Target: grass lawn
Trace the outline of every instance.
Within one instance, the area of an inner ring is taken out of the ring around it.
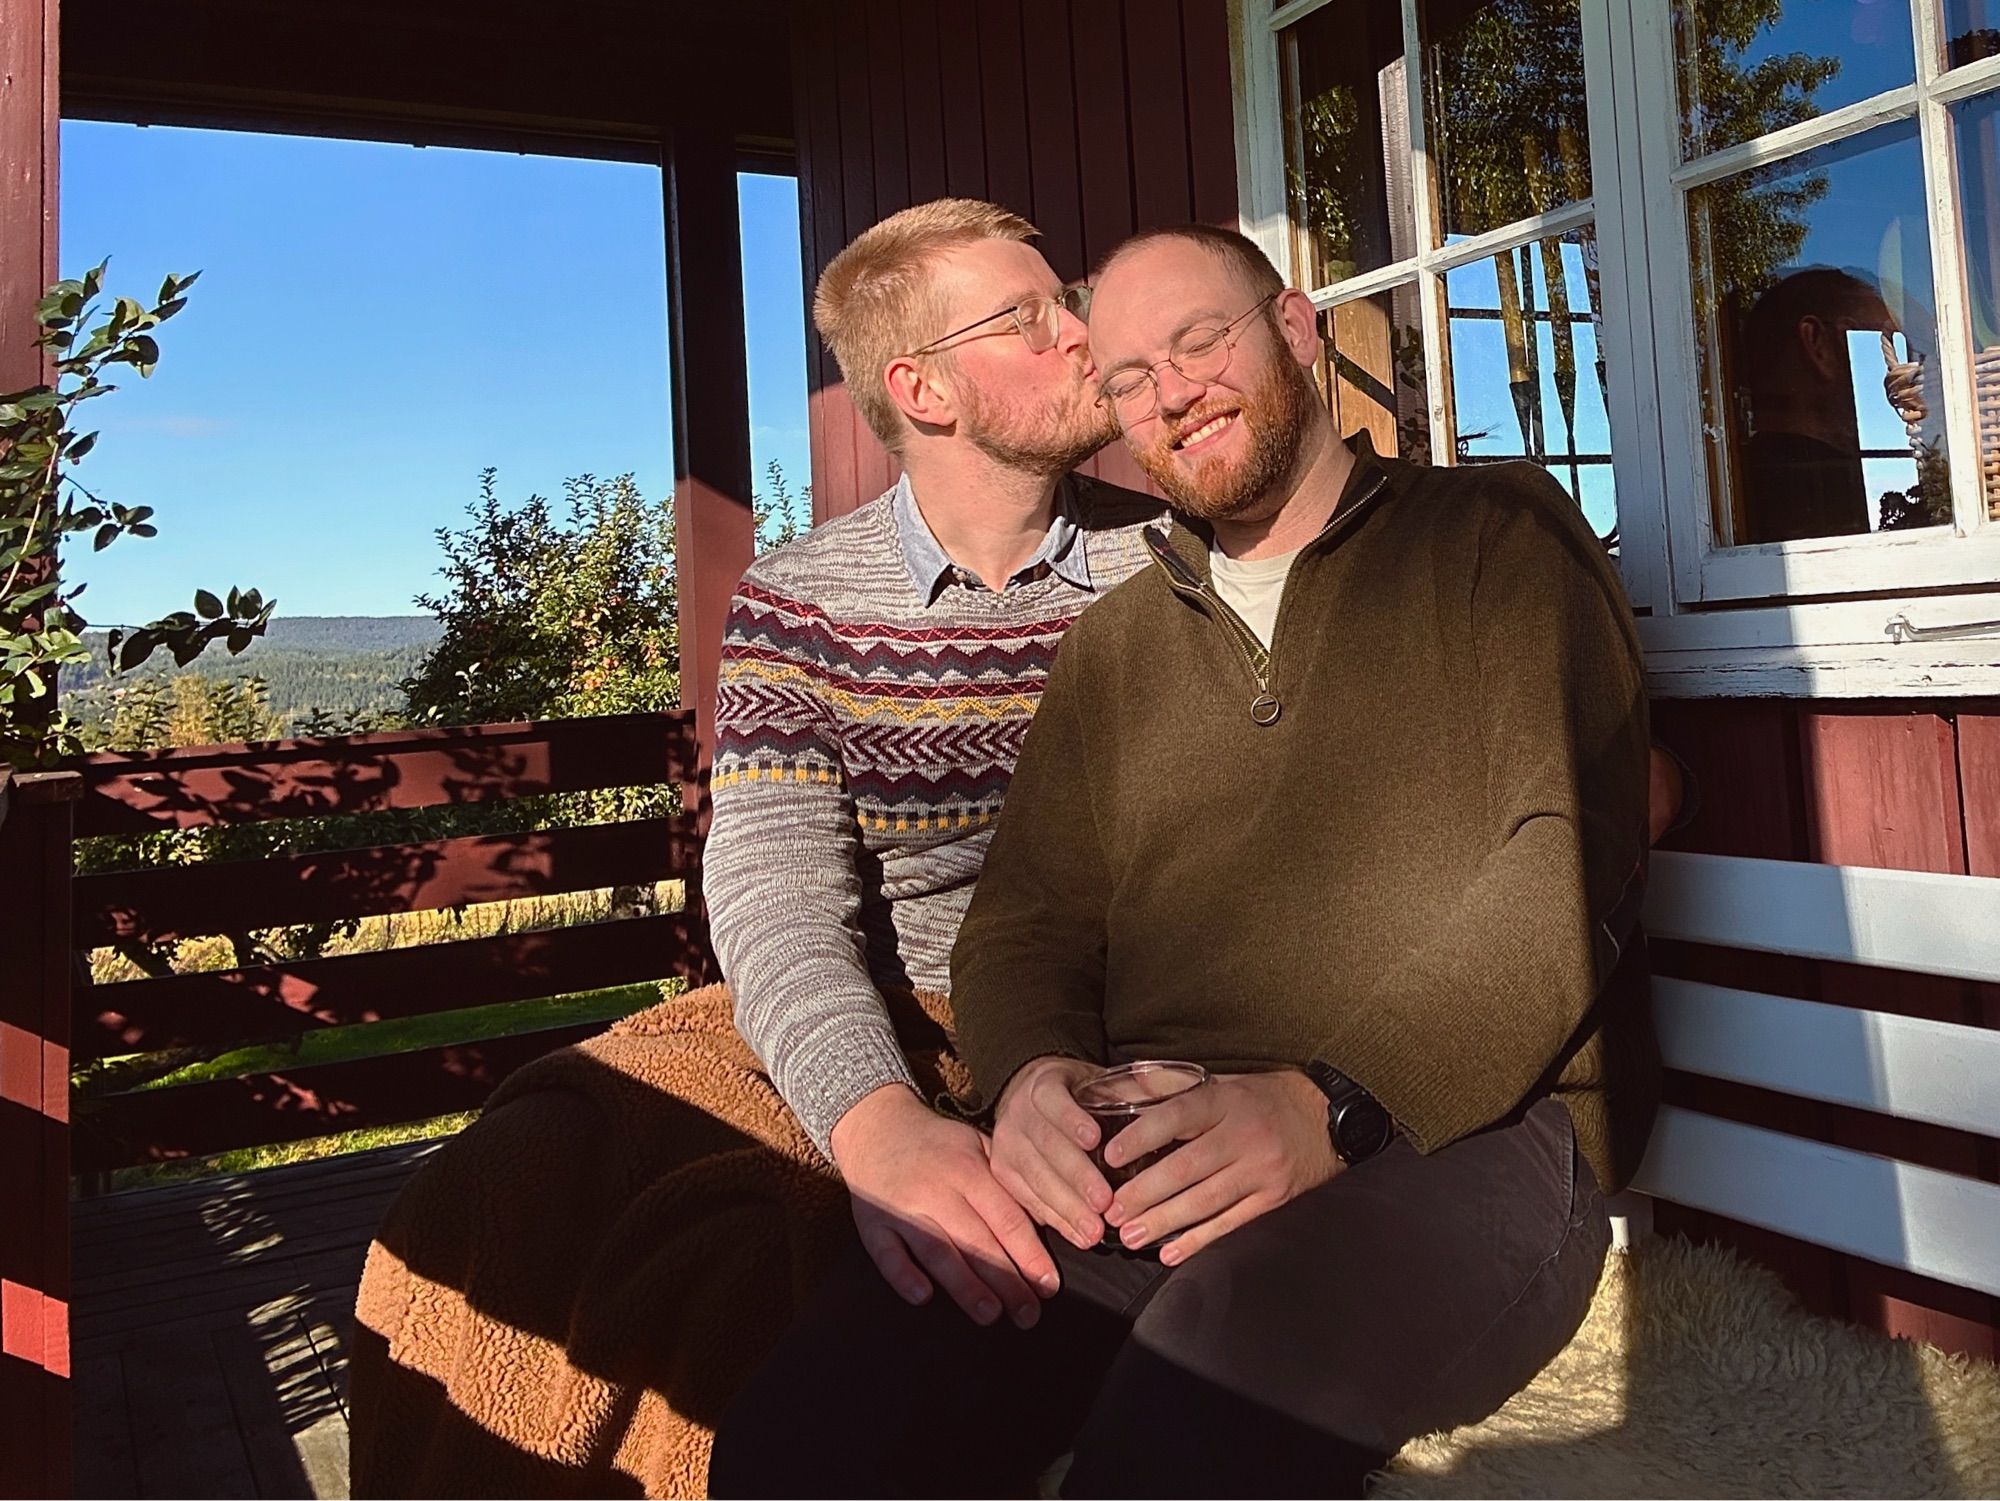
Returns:
[[[126,1093],[139,1093],[269,1072],[278,1072],[597,1022],[608,1023],[654,1004],[680,986],[680,981],[644,983],[365,1024],[318,1029],[282,1043],[240,1048],[138,1083]],[[460,1112],[424,1120],[225,1152],[214,1156],[118,1169],[89,1185],[94,1192],[115,1191],[289,1164],[452,1134],[469,1124],[477,1112]],[[105,1070],[136,1060],[104,1060]]]

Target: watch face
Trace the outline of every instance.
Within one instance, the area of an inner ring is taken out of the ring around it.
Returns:
[[[1336,1150],[1345,1163],[1351,1166],[1367,1159],[1386,1147],[1393,1136],[1393,1124],[1386,1110],[1371,1097],[1351,1100],[1340,1109],[1334,1127]]]

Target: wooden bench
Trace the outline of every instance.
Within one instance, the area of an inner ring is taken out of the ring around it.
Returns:
[[[1616,1235],[1626,1243],[1650,1227],[1650,1198],[1680,1204],[1925,1277],[2000,1297],[2000,1185],[1669,1104],[1662,1109],[1633,1191],[1614,1205]],[[1654,980],[1654,1007],[1664,1060],[1671,1071],[2000,1139],[2000,1030],[1663,977]],[[2000,879],[1661,851],[1654,856],[1645,920],[1652,938],[1971,981],[2000,982]]]

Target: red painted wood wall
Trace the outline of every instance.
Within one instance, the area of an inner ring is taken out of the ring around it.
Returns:
[[[69,1375],[67,904],[61,899],[68,862],[68,812],[60,775],[15,781],[0,811],[0,1004],[0,1496],[62,1495],[68,1492],[71,1402]],[[32,311],[43,289],[57,278],[58,29],[56,0],[0,0],[0,393],[40,384],[47,376]]]
[[[1696,821],[1668,846],[1698,852],[1985,876],[2000,876],[2000,700],[1913,703],[1712,699],[1656,703],[1654,732],[1688,759],[1702,784],[1702,806]],[[1693,1211],[1661,1205],[1659,1227],[1728,1242],[1779,1270],[1811,1306],[1891,1333],[1925,1339],[1946,1349],[2000,1360],[2000,1300]],[[1831,1003],[1979,1026],[2000,1027],[2000,986],[1663,943],[1654,945],[1657,972]],[[1685,1076],[1669,1076],[1668,1098],[1704,1111],[1992,1182],[2000,1182],[2000,1141],[1957,1131]]]
[[[900,208],[942,196],[985,198],[1024,214],[1042,229],[1041,248],[1060,276],[1075,277],[1136,228],[1198,219],[1234,226],[1238,209],[1225,0],[801,0],[792,10],[795,117],[808,297],[820,270],[856,234]],[[896,471],[844,392],[837,364],[808,328],[815,522],[845,513],[891,486]],[[1116,444],[1088,467],[1121,483],[1144,487],[1138,472]]]

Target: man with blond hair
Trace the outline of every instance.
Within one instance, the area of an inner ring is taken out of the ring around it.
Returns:
[[[1059,638],[1088,603],[1144,563],[1139,524],[1158,515],[1157,502],[1069,472],[1111,436],[1093,384],[1080,303],[1030,244],[1032,225],[991,204],[949,198],[908,209],[867,230],[826,267],[813,310],[862,415],[905,471],[891,492],[756,562],[743,580],[729,616],[719,694],[713,825],[703,861],[715,943],[742,1030],[784,1098],[846,1181],[862,1243],[891,1286],[914,1303],[941,1287],[975,1321],[1032,1324],[1058,1277],[1026,1214],[993,1180],[977,1130],[935,1112],[916,1090],[889,1003],[949,991],[949,954]]]
[[[1145,563],[1140,531],[1159,503],[1070,471],[1112,435],[1096,395],[1078,299],[1032,246],[1033,226],[1002,207],[944,199],[893,215],[857,238],[822,274],[813,312],[857,407],[904,470],[889,493],[759,559],[742,580],[727,621],[703,888],[726,983],[669,1001],[522,1071],[409,1188],[377,1239],[361,1292],[352,1378],[355,1494],[513,1494],[702,1493],[709,1425],[838,1247],[858,1239],[896,1297],[978,1324],[1032,1325],[1059,1279],[1029,1217],[994,1180],[979,1132],[932,1109],[926,1098],[965,1084],[950,1043],[948,957],[1059,640],[1084,607]],[[1096,1240],[1102,1225],[1079,1215],[1077,1243]]]

